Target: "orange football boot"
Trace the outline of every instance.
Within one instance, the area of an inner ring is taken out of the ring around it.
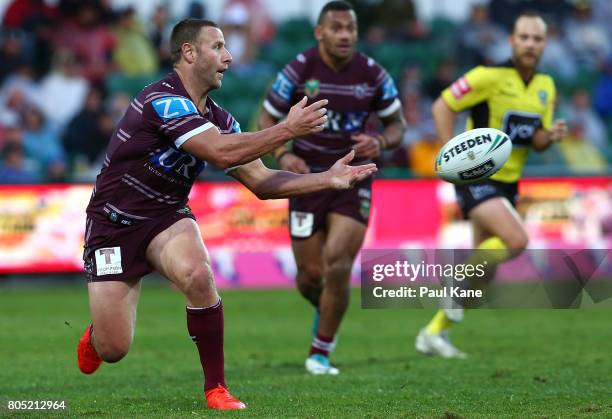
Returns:
[[[223,410],[246,409],[246,405],[242,402],[233,396],[229,393],[228,389],[221,385],[218,386],[205,392],[205,396],[207,400],[208,408],[215,409]]]
[[[77,348],[78,368],[85,374],[91,374],[97,370],[103,361],[97,353],[90,340],[93,325],[90,324],[79,341]]]

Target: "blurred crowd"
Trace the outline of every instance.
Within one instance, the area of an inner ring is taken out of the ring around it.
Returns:
[[[145,85],[171,69],[168,40],[173,23],[185,17],[208,18],[204,4],[193,0],[185,16],[170,16],[169,9],[161,2],[150,16],[139,15],[133,7],[114,8],[109,0],[59,0],[51,4],[41,0],[12,0],[1,18],[0,35],[0,183],[24,183],[92,180],[98,172],[107,142],[132,97]],[[411,0],[356,0],[362,50],[378,59],[394,76],[401,90],[408,130],[401,147],[382,156],[385,169],[400,168],[415,176],[432,176],[434,156],[439,148],[429,110],[431,102],[461,73],[476,64],[501,62],[509,57],[507,39],[513,17],[526,8],[539,10],[549,22],[548,46],[541,62],[541,69],[554,75],[559,86],[558,115],[568,119],[570,134],[562,144],[530,161],[532,167],[560,167],[572,173],[610,173],[612,139],[612,2],[605,0],[493,0],[474,5],[467,21],[460,23],[442,21],[420,22]],[[234,60],[223,87],[215,99],[235,114],[244,127],[252,127],[267,86],[281,66],[303,48],[313,44],[312,24],[305,19],[288,22],[273,22],[262,0],[226,0],[219,20]]]

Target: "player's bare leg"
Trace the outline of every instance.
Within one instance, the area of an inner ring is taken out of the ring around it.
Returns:
[[[366,230],[366,226],[350,217],[333,213],[327,215],[328,230],[323,252],[323,275],[325,280],[319,306],[320,320],[317,332],[313,339],[309,357],[306,365],[308,370],[314,374],[325,369],[318,369],[319,364],[329,367],[324,374],[337,374],[338,370],[329,365],[329,352],[333,349],[337,333],[349,303],[350,291],[350,276],[354,260],[363,242]]]
[[[111,363],[120,361],[128,352],[133,340],[136,318],[137,305],[139,300],[140,290],[140,279],[125,282],[119,281],[111,281],[89,282],[88,287],[92,324],[88,327],[80,341],[77,350],[79,367],[85,374],[90,374],[96,371],[102,361]]]
[[[154,268],[174,284],[187,298],[187,322],[189,333],[197,346],[205,378],[204,386],[208,407],[216,409],[245,409],[245,405],[237,399],[230,395],[225,384],[223,344],[223,307],[215,286],[209,255],[203,243],[199,229],[194,220],[186,218],[177,222],[159,234],[152,240],[147,249],[147,258]]]
[[[497,265],[521,253],[527,246],[528,236],[517,212],[506,198],[497,197],[484,201],[471,210],[469,215],[472,225],[475,250],[468,263],[475,264],[487,261],[487,278],[492,278]],[[461,321],[463,317],[463,308],[458,308],[446,309],[440,309],[426,327],[420,331],[415,343],[416,348],[419,352],[432,355],[438,355],[450,358],[466,356],[451,344],[446,333],[452,324]],[[470,280],[470,287],[486,288],[487,281],[480,280]]]
[[[296,261],[297,271],[296,279],[297,287],[302,296],[307,300],[318,310],[320,298],[323,287],[323,270],[322,255],[325,238],[325,231],[319,230],[310,237],[303,240],[292,240],[292,249]]]

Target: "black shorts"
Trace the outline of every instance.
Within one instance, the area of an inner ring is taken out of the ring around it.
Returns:
[[[130,281],[151,273],[153,269],[146,259],[146,251],[149,244],[157,235],[175,223],[184,218],[196,219],[187,207],[178,211],[171,212],[166,215],[152,219],[134,219],[116,214],[110,214],[106,218],[88,215],[86,221],[85,245],[83,259],[88,282],[109,281]]]
[[[462,210],[465,219],[469,218],[469,214],[471,210],[481,203],[489,199],[497,197],[504,197],[508,199],[513,206],[515,206],[518,198],[518,182],[510,183],[499,182],[490,179],[465,185],[455,185],[455,189],[458,203]]]
[[[350,217],[367,226],[370,212],[372,184],[373,179],[369,178],[347,190],[326,190],[289,199],[289,225],[291,238],[299,240],[309,238],[317,231],[326,227],[326,215],[332,212]]]

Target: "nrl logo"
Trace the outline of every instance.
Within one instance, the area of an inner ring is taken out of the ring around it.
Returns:
[[[472,150],[468,151],[467,155],[470,160],[475,160],[475,154]]]
[[[305,82],[305,92],[308,98],[313,98],[317,96],[319,94],[320,90],[320,84],[319,80],[315,79],[310,79]]]

